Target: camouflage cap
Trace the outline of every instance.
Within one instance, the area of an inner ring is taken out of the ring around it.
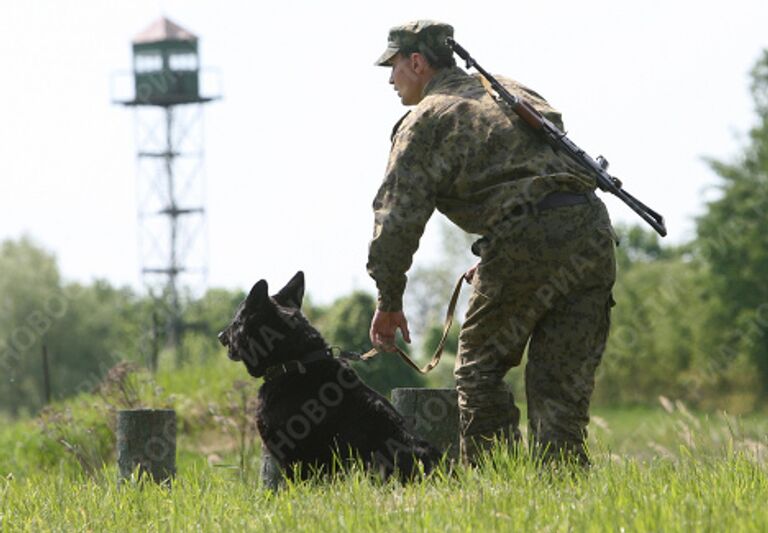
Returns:
[[[394,27],[390,29],[387,48],[374,64],[378,66],[391,66],[391,62],[395,55],[401,51],[422,53],[429,59],[450,57],[453,51],[445,42],[445,38],[453,36],[453,27],[447,24],[429,20],[418,20]]]

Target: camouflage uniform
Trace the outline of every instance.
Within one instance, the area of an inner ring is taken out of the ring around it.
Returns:
[[[455,374],[459,396],[463,456],[470,460],[495,437],[519,438],[519,412],[502,380],[508,370],[519,364],[530,339],[526,372],[526,390],[532,440],[549,454],[572,452],[585,461],[583,446],[594,379],[608,333],[612,286],[615,276],[613,232],[605,206],[594,195],[595,181],[566,156],[553,151],[534,130],[490,97],[478,79],[457,67],[440,69],[424,89],[424,98],[396,125],[385,178],[374,201],[375,223],[367,267],[379,290],[379,310],[401,311],[407,272],[429,216],[437,209],[463,230],[484,236],[479,251],[481,262],[473,280],[474,291],[461,332]],[[508,90],[526,100],[562,129],[561,116],[537,93],[511,80],[501,79]],[[585,193],[590,202],[538,211],[538,203],[552,192]]]

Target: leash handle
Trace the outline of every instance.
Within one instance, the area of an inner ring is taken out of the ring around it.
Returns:
[[[426,374],[435,368],[440,361],[450,329],[452,325],[458,298],[466,275],[462,274],[457,281],[452,294],[446,314],[443,333],[439,343],[431,360],[427,365],[421,368],[400,348],[395,345],[393,347],[395,351],[401,358],[406,363],[413,369],[422,374]],[[374,347],[360,356],[360,360],[366,361],[381,353],[389,353]]]

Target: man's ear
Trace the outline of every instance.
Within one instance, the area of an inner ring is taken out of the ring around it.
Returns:
[[[298,271],[292,278],[273,298],[281,305],[288,307],[301,308],[301,306],[304,294],[305,284],[304,275],[302,271]]]
[[[421,74],[426,68],[429,64],[425,56],[419,52],[415,52],[410,55],[410,65],[412,70],[417,74]]]
[[[419,66],[421,63],[421,55],[415,52],[410,54],[409,58],[410,64],[411,69],[418,72],[417,70]]]
[[[246,300],[246,308],[252,309],[259,306],[268,299],[268,286],[266,281],[262,279],[253,286]]]

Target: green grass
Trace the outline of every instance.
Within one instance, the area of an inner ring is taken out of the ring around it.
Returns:
[[[672,458],[678,456],[680,446],[687,448],[697,457],[718,456],[733,447],[737,450],[757,453],[768,459],[768,418],[758,413],[748,416],[736,417],[723,413],[690,413],[682,403],[667,404],[667,409],[643,407],[625,408],[594,408],[590,428],[590,444],[603,452],[623,456],[630,456],[640,459],[651,459],[655,457]]]
[[[595,408],[589,441],[594,463],[590,472],[575,474],[566,468],[556,472],[497,450],[480,469],[459,468],[451,475],[441,471],[424,482],[405,486],[394,483],[381,484],[357,470],[339,479],[291,484],[276,494],[263,489],[258,479],[258,440],[251,441],[241,470],[237,424],[242,418],[243,398],[252,396],[256,389],[237,365],[213,364],[160,374],[152,381],[145,376],[130,383],[145,405],[176,408],[180,420],[177,457],[178,475],[171,490],[148,484],[118,486],[108,417],[120,398],[84,395],[55,406],[55,416],[64,421],[58,425],[40,420],[5,421],[0,429],[0,531],[363,531],[759,531],[768,529],[768,438],[768,420],[763,416],[736,418],[720,414],[690,413],[682,404],[663,400],[660,408]],[[101,465],[87,473],[57,439],[63,435]]]
[[[358,471],[331,482],[293,484],[275,495],[262,489],[254,481],[246,482],[230,471],[197,466],[180,473],[171,491],[151,484],[116,486],[114,469],[105,469],[94,479],[70,478],[52,473],[32,476],[22,480],[6,479],[0,482],[0,517],[3,531],[235,531],[239,530],[268,531],[495,531],[504,530],[545,531],[760,531],[768,527],[768,483],[765,466],[744,454],[733,452],[703,461],[689,454],[675,460],[657,459],[646,462],[633,458],[598,460],[591,472],[580,475],[564,471],[553,473],[528,461],[497,453],[483,468],[458,470],[453,476],[441,475],[427,481],[406,486],[376,483]]]

